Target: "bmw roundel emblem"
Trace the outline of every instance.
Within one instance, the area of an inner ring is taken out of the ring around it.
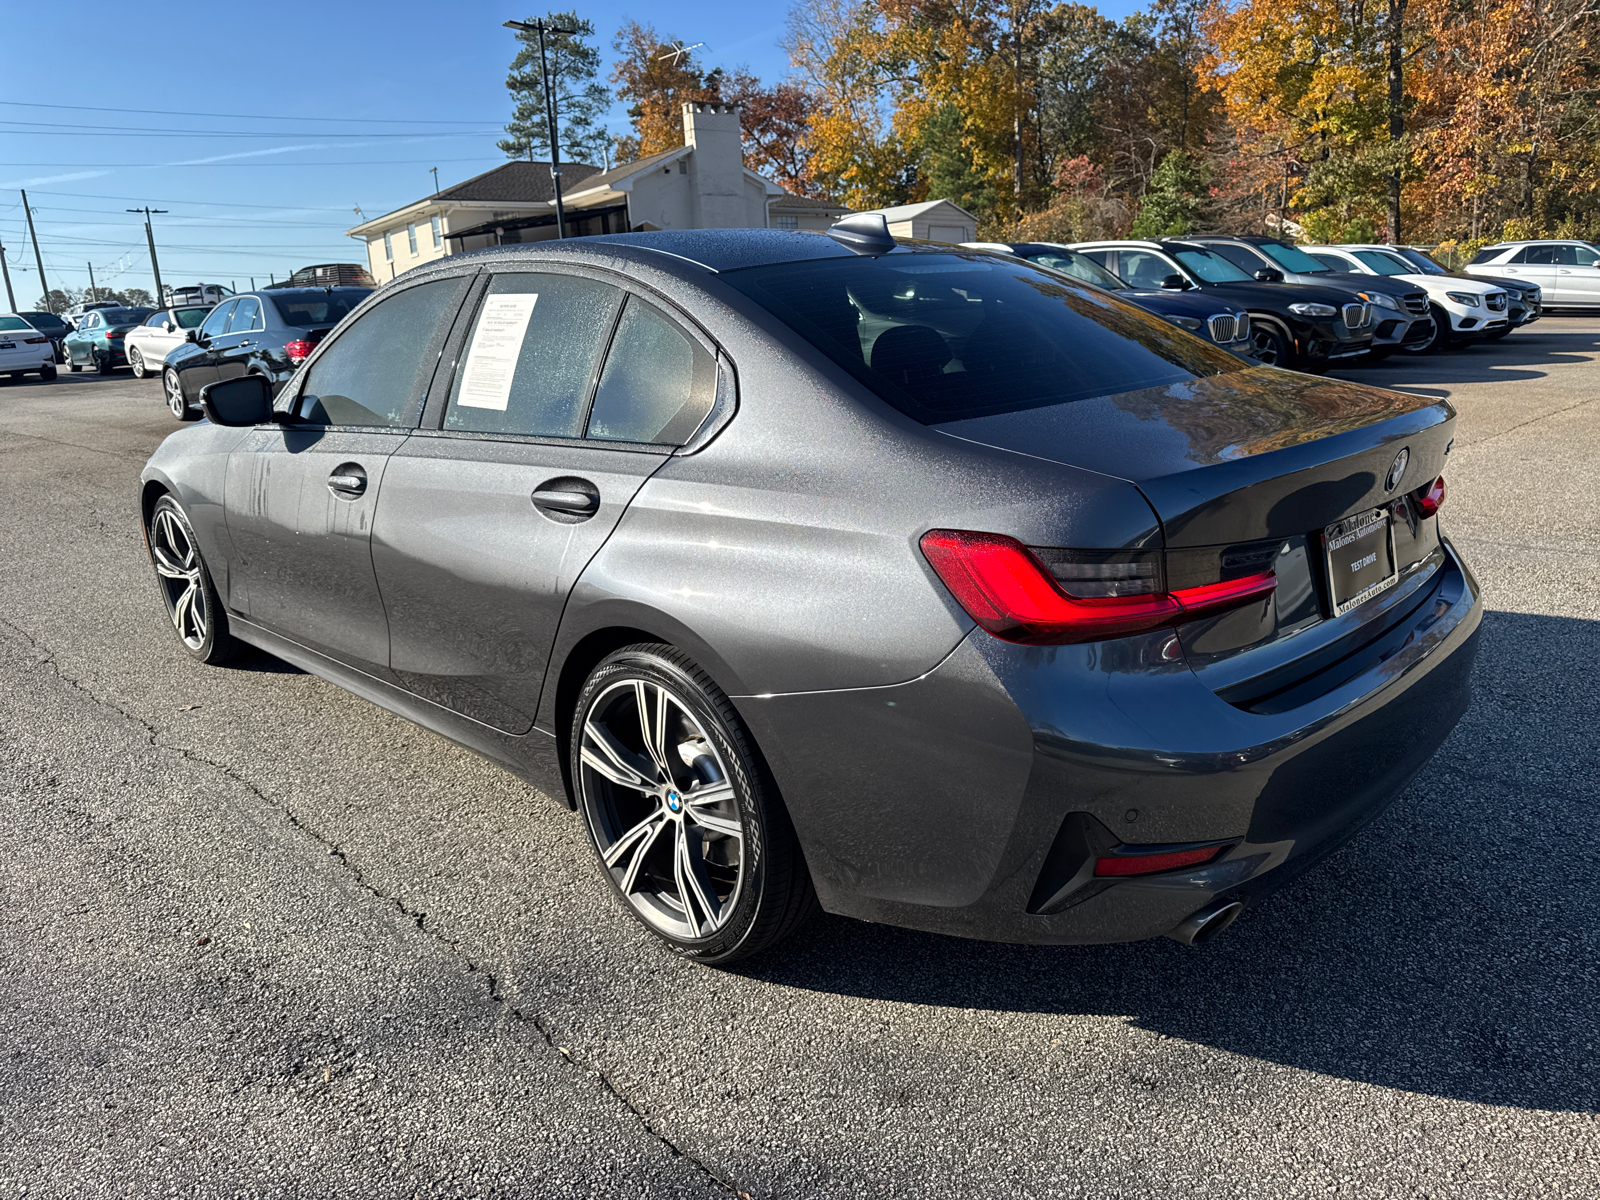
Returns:
[[[1393,491],[1400,483],[1406,471],[1409,461],[1409,448],[1402,448],[1396,456],[1386,478],[1386,490]]]
[[[674,791],[669,791],[667,795],[667,803],[670,810],[675,813],[679,811],[681,807],[681,801],[678,793]]]

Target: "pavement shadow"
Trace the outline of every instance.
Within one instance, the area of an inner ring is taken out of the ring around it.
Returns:
[[[1459,349],[1428,355],[1397,354],[1379,361],[1354,361],[1329,372],[1335,377],[1432,396],[1447,396],[1449,386],[1469,383],[1510,382],[1544,377],[1563,364],[1583,363],[1600,353],[1600,323],[1589,317],[1549,316],[1498,341],[1474,343]]]
[[[259,674],[299,675],[307,673],[303,669],[254,646],[246,644],[236,657],[221,665],[223,669],[244,671]]]
[[[1491,612],[1485,618],[1474,705],[1445,746],[1388,813],[1328,860],[1250,912],[1214,942],[1193,950],[1165,939],[1120,946],[1052,947],[998,945],[910,932],[832,917],[817,921],[789,949],[752,961],[744,974],[793,988],[961,1009],[1118,1016],[1146,1029],[1308,1071],[1448,1098],[1545,1110],[1600,1111],[1600,855],[1600,773],[1591,750],[1600,720],[1600,677],[1572,666],[1600,659],[1600,622]]]

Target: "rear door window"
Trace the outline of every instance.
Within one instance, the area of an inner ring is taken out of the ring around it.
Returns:
[[[408,428],[414,426],[421,407],[421,393],[431,375],[446,322],[455,316],[468,279],[461,275],[414,286],[387,297],[339,333],[311,364],[295,412],[302,421],[314,424],[368,427]]]
[[[712,410],[716,389],[716,369],[714,356],[656,309],[635,297],[630,297],[616,329],[594,399],[587,427],[588,438],[678,446],[687,442]]]
[[[1538,265],[1556,265],[1559,259],[1559,248],[1548,246],[1530,246],[1525,248],[1509,261],[1517,264]]]
[[[526,272],[495,275],[480,304],[449,393],[444,420],[444,429],[493,434],[574,438],[581,437],[597,372],[623,294],[616,287],[579,276]]]
[[[229,333],[248,332],[258,327],[259,303],[254,297],[246,297],[236,302],[228,329]]]

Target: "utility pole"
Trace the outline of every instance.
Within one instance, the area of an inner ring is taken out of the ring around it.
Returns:
[[[0,245],[0,274],[3,274],[8,301],[9,311],[14,312],[18,311],[10,278],[8,265],[6,259],[6,251],[2,243]]]
[[[437,198],[439,192],[438,173],[437,167],[434,167],[429,169],[433,177],[435,186],[434,193],[435,197]]]
[[[23,206],[31,239],[33,244],[43,297],[43,302],[46,310],[53,313],[53,307],[50,301],[50,293],[46,279],[31,211],[27,201],[26,192],[22,189],[21,194]]]
[[[539,40],[541,74],[545,96],[548,138],[551,154],[551,171],[556,212],[558,240],[566,238],[565,228],[555,104],[549,76],[546,47],[546,33],[575,36],[579,30],[548,25],[542,18],[531,22],[507,21],[503,23],[504,27],[523,32],[536,32]]]
[[[155,285],[155,302],[157,308],[166,307],[156,250],[154,245],[151,218],[152,213],[164,216],[169,210],[153,210],[146,206],[139,209],[128,209],[127,212],[144,214],[147,239]]]
[[[89,301],[92,302],[98,300],[92,265],[92,261],[85,264],[87,265],[90,282]]]

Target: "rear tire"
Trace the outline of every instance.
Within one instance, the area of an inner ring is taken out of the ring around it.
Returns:
[[[109,376],[113,374],[114,367],[109,354],[104,356],[95,355],[94,363],[97,373],[103,376]]]
[[[638,644],[608,655],[587,678],[575,706],[569,753],[575,799],[610,887],[642,924],[678,954],[705,964],[725,964],[752,955],[790,936],[817,910],[817,902],[796,836],[768,770],[735,708],[711,678],[678,649],[662,644]]]
[[[171,495],[162,495],[154,505],[147,534],[147,543],[158,586],[170,623],[187,655],[210,666],[222,663],[235,656],[242,646],[228,631],[226,616],[185,513]]]

